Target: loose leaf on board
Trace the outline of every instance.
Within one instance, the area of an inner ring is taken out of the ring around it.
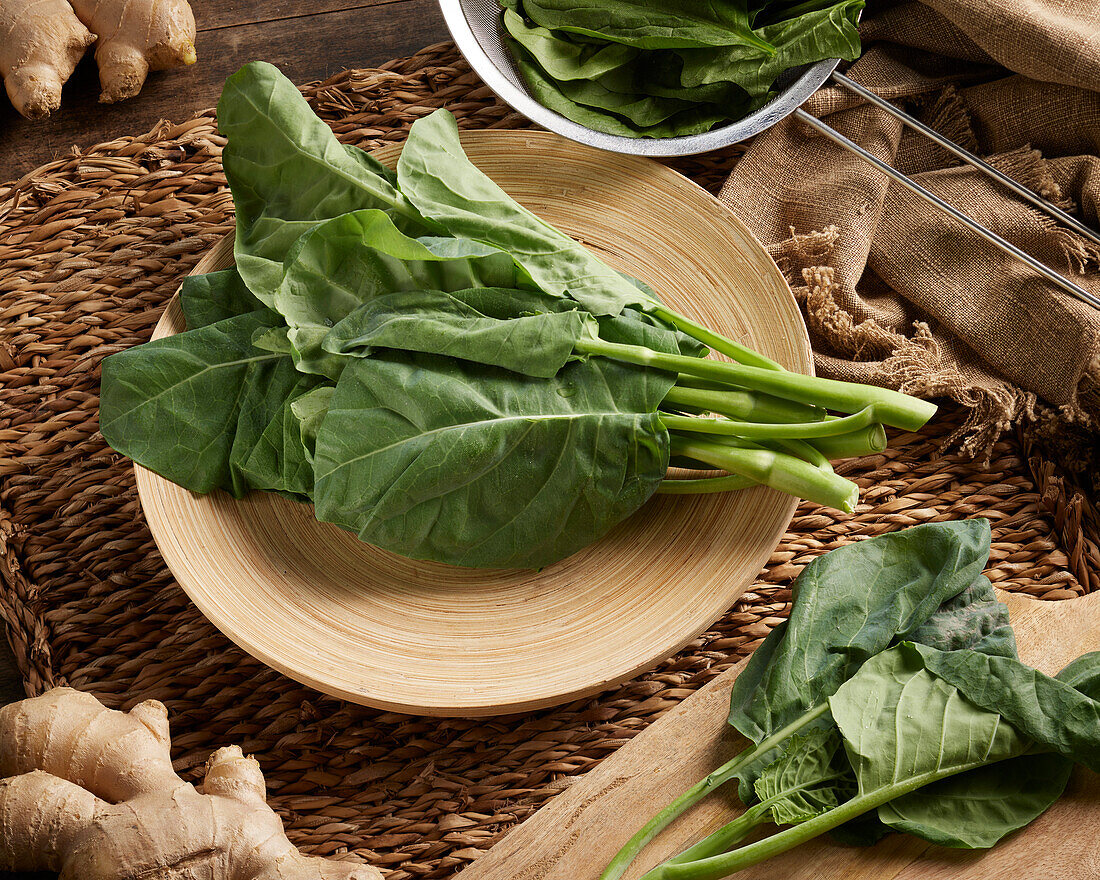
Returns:
[[[994,656],[972,651],[939,652],[920,644],[905,646],[910,653],[917,654],[929,671],[955,687],[975,704],[998,712],[1019,731],[1047,748],[1096,771],[1100,771],[1100,701],[1094,695],[1100,687],[1100,661],[1089,655],[1079,659],[1066,675],[1075,684],[1048,676],[1012,657]]]
[[[911,833],[938,845],[959,848],[989,848],[1006,835],[1028,824],[1041,814],[1061,796],[1069,780],[1073,762],[1057,754],[1026,755],[976,769],[938,781],[880,806],[877,811],[877,818],[892,830]]]
[[[968,520],[922,525],[839,548],[810,562],[794,584],[794,603],[788,622],[777,626],[751,658],[731,693],[730,724],[755,742],[782,727],[828,697],[868,659],[925,624],[944,604],[979,582],[989,553],[990,529],[986,520]]]
[[[923,655],[910,644],[901,644],[872,657],[828,699],[831,713],[844,738],[845,748],[858,780],[858,800],[877,806],[900,798],[935,781],[1023,755],[1033,749],[1034,743],[997,712],[981,708],[926,668]]]
[[[812,730],[806,734],[793,736],[779,758],[763,770],[754,784],[755,794],[760,801],[770,802],[769,811],[776,824],[795,824],[803,822],[834,808],[851,797],[855,790],[850,769],[845,762],[837,760],[837,752],[843,748],[841,738],[835,728]]]

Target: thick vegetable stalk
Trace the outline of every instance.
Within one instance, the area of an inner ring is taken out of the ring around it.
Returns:
[[[792,401],[850,413],[865,412],[869,421],[858,427],[865,427],[876,422],[912,431],[919,430],[936,411],[936,405],[889,389],[806,376],[777,369],[742,365],[653,351],[637,346],[619,344],[600,339],[581,339],[575,349],[582,354],[602,356],[628,363],[716,380],[737,386],[750,388]]]
[[[768,449],[750,449],[718,443],[673,432],[672,437],[672,453],[710,464],[763,485],[847,512],[852,512],[858,497],[858,487],[853,483],[835,474],[832,470],[819,467],[793,455]],[[665,417],[666,425],[674,417]]]

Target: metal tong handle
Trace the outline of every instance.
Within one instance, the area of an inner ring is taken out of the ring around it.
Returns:
[[[887,175],[894,181],[940,209],[995,246],[1020,260],[1038,273],[1081,301],[1100,310],[1100,298],[1071,281],[995,233],[985,227],[820,120],[800,108],[793,111],[799,120],[860,157]],[[1100,243],[1100,235],[980,159],[842,74],[833,72],[832,78],[841,85],[853,91],[933,140],[966,162],[994,178],[1031,203],[1055,217],[1092,241]]]

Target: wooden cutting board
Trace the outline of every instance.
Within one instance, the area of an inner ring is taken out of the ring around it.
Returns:
[[[461,874],[463,880],[596,880],[612,856],[644,822],[674,797],[748,744],[725,724],[731,686],[744,666],[742,662],[698,691],[553,800]],[[1100,880],[1100,850],[1095,841],[1100,822],[1100,777],[1078,766],[1065,795],[1038,820],[988,851],[965,851],[937,847],[905,834],[892,835],[871,848],[848,848],[821,838],[735,876],[755,880],[968,880]],[[1044,602],[1000,592],[999,597],[1008,604],[1022,660],[1051,675],[1079,655],[1100,648],[1100,593],[1061,602]],[[633,878],[729,821],[741,808],[732,785],[728,791],[711,796],[663,832],[636,861],[626,878]]]

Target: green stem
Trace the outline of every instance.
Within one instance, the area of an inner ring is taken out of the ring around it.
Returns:
[[[861,456],[882,452],[887,446],[886,432],[879,422],[864,428],[844,434],[812,439],[808,442],[830,460],[836,460]]]
[[[871,406],[855,414],[837,419],[798,423],[765,423],[720,419],[712,419],[673,415],[661,416],[667,428],[701,433],[727,435],[753,440],[806,439],[834,436],[864,429],[875,423]]]
[[[832,466],[828,458],[816,447],[808,442],[797,439],[777,439],[774,444],[811,464],[821,470],[833,472]]]
[[[574,350],[580,354],[602,356],[628,363],[678,373],[683,372],[761,391],[790,400],[854,414],[869,408],[872,420],[908,430],[918,430],[937,410],[934,404],[894,391],[873,386],[823,379],[785,371],[669,354],[638,346],[614,343],[598,338],[577,339]]]
[[[771,801],[758,803],[704,839],[663,863],[664,864],[677,864],[696,861],[725,853],[739,843],[756,828],[770,820],[769,813]]]
[[[757,485],[752,479],[738,475],[727,475],[718,477],[675,479],[663,479],[656,490],[658,494],[710,494],[743,489]]]
[[[649,309],[649,313],[675,326],[684,333],[742,364],[773,370],[784,370],[781,365],[761,354],[693,321],[685,316],[671,310],[665,306],[661,305]]]
[[[721,414],[737,419],[758,422],[798,423],[822,421],[826,414],[822,409],[793,402],[774,396],[751,391],[733,390],[710,390],[676,385],[665,395],[664,402]]]
[[[682,455],[720,467],[732,474],[738,474],[780,491],[846,512],[852,512],[858,500],[859,490],[855,484],[832,472],[822,470],[795,456],[766,449],[742,449],[699,438],[692,438],[672,434],[672,454]]]
[[[787,851],[882,805],[936,781],[992,763],[980,758],[965,764],[929,771],[857,796],[827,812],[762,839],[729,852],[688,862],[668,861],[644,874],[640,880],[718,880]]]
[[[780,745],[787,739],[828,712],[828,703],[824,702],[754,746],[738,754],[674,800],[647,823],[631,838],[615,856],[601,875],[599,880],[619,880],[637,855],[657,834],[688,809],[708,794],[732,779],[758,755],[764,754]]]

